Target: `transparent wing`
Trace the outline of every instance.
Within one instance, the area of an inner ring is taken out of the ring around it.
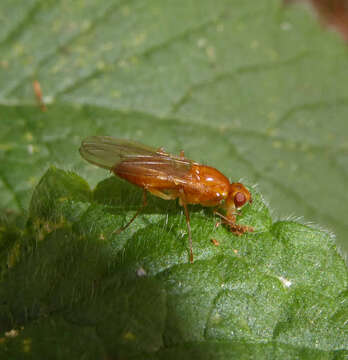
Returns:
[[[82,157],[89,162],[103,168],[111,170],[122,164],[127,166],[121,166],[128,175],[137,175],[153,177],[158,175],[162,178],[171,177],[179,178],[185,176],[191,168],[193,161],[179,157],[167,154],[159,150],[134,142],[128,140],[118,139],[106,136],[93,136],[83,140],[79,150]]]

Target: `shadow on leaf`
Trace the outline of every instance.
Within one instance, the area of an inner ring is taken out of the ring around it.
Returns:
[[[93,192],[93,200],[99,204],[108,206],[108,212],[116,214],[123,213],[130,210],[137,210],[143,204],[143,190],[118,178],[113,176],[101,181],[96,187]],[[167,201],[154,196],[147,192],[147,205],[141,212],[145,214],[176,214],[183,210],[179,205],[177,200],[173,200]],[[190,205],[189,212],[196,212],[201,211],[202,207],[200,206]]]

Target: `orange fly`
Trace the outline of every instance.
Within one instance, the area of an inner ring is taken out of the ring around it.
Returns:
[[[184,209],[187,224],[190,250],[190,262],[193,262],[192,240],[189,214],[187,204],[200,204],[204,206],[214,206],[225,210],[225,215],[215,212],[235,235],[239,235],[253,231],[253,227],[236,224],[236,216],[238,209],[248,202],[252,202],[251,194],[243,184],[236,182],[230,183],[227,177],[213,167],[206,166],[185,158],[182,151],[179,156],[169,155],[162,148],[156,149],[132,141],[113,138],[106,136],[92,136],[83,140],[79,151],[82,157],[89,162],[103,168],[110,170],[116,175],[144,189],[143,196],[143,203],[130,221],[119,230],[121,231],[128,227],[146,205],[146,191],[165,200],[179,199],[179,203]]]

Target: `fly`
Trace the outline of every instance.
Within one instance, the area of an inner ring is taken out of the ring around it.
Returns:
[[[230,182],[227,177],[216,169],[185,158],[183,150],[178,157],[167,153],[162,148],[156,149],[136,142],[105,136],[92,136],[83,140],[79,152],[84,159],[93,164],[111,171],[117,176],[143,189],[143,203],[129,222],[118,231],[123,231],[131,224],[147,204],[147,191],[160,198],[167,200],[179,199],[179,203],[184,209],[187,224],[190,252],[190,262],[193,263],[192,239],[188,204],[198,204],[205,206],[220,208],[224,210],[224,215],[216,211],[215,212],[235,235],[240,235],[254,230],[251,226],[236,224],[236,216],[240,208],[247,203],[252,203],[251,194],[245,186],[238,182]]]

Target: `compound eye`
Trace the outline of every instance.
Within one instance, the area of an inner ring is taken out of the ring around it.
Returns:
[[[237,192],[234,197],[234,203],[237,208],[241,207],[242,206],[246,203],[247,200],[245,194],[241,192]]]

